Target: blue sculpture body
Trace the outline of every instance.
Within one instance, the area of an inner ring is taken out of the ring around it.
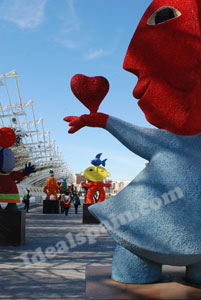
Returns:
[[[110,116],[105,129],[109,132],[134,153],[150,161],[147,167],[125,188],[115,196],[101,203],[93,205],[89,209],[104,225],[117,244],[113,259],[112,270],[112,278],[118,281],[141,283],[156,281],[161,278],[161,265],[166,264],[178,266],[187,266],[187,279],[194,282],[201,283],[201,170],[201,134],[190,136],[179,136],[165,130],[144,128],[138,127]]]

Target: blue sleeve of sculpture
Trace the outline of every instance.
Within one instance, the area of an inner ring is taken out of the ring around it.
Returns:
[[[149,161],[153,155],[162,147],[168,147],[168,134],[166,131],[157,129],[139,127],[114,117],[109,116],[106,127],[105,129],[118,139],[118,140],[130,150],[141,157]]]

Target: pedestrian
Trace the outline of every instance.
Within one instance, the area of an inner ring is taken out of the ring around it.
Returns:
[[[80,199],[78,195],[76,194],[75,193],[73,200],[73,202],[75,210],[75,214],[79,213],[78,212],[78,207],[80,204]]]
[[[64,213],[64,206],[65,196],[66,195],[62,194],[60,200],[59,198],[60,201],[61,213]]]
[[[65,197],[64,204],[63,202],[63,207],[66,217],[68,214],[68,212],[71,206],[70,199]]]
[[[31,194],[30,196],[30,191],[28,188],[27,191],[24,195],[23,200],[24,205],[25,203],[24,209],[28,214],[29,209]]]
[[[70,201],[72,202],[75,194],[76,192],[75,188],[73,184],[71,184],[70,189]]]

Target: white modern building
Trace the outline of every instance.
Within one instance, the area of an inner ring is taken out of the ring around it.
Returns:
[[[6,74],[0,74],[0,128],[5,127],[12,128],[16,134],[16,144],[10,148],[15,153],[16,164],[14,170],[23,170],[26,162],[30,162],[35,165],[37,172],[32,174],[28,177],[24,178],[18,185],[19,193],[22,196],[28,187],[35,198],[41,197],[46,181],[49,176],[50,169],[54,170],[54,176],[58,182],[60,180],[64,177],[68,177],[68,183],[74,182],[74,176],[67,162],[66,162],[55,141],[51,139],[50,131],[44,131],[44,122],[42,118],[35,115],[34,108],[34,102],[31,100],[23,101],[20,91],[18,81],[18,75],[16,71],[12,71]]]

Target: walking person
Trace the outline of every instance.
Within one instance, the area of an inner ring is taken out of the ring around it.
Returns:
[[[68,198],[66,198],[63,203],[63,207],[66,217],[68,214],[68,212],[71,206],[70,199]]]
[[[60,200],[59,198],[60,201],[61,213],[64,213],[64,206],[65,196],[66,195],[62,194]]]
[[[70,190],[70,200],[72,203],[75,193],[76,195],[76,190],[73,183],[72,185],[71,183]]]
[[[30,191],[28,188],[27,191],[24,195],[23,200],[24,205],[25,203],[24,209],[28,214],[29,209],[31,194],[30,196]]]
[[[80,199],[78,195],[76,194],[75,193],[73,200],[73,202],[75,210],[75,214],[79,213],[78,212],[78,207],[80,204]]]

